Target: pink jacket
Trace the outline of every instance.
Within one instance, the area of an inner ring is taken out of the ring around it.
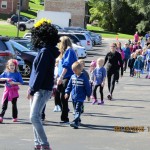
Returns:
[[[19,96],[18,89],[19,91],[19,86],[18,85],[12,86],[11,87],[5,86],[3,95],[2,100],[2,105],[6,99],[7,97],[8,99],[8,101],[12,101],[13,98],[18,98]]]

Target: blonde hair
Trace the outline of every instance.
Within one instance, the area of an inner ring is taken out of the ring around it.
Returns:
[[[81,70],[82,68],[81,64],[77,61],[73,63],[72,66],[72,70],[76,69]]]
[[[102,67],[99,65],[102,65],[103,67],[104,63],[104,59],[100,57],[100,58],[97,59],[97,66],[100,67]],[[101,63],[100,64],[100,62],[101,62]]]
[[[84,64],[85,66],[85,62],[84,59],[79,59],[78,61],[80,64]]]
[[[60,39],[60,44],[59,42],[58,47],[60,51],[60,56],[58,57],[62,58],[64,53],[67,49],[69,47],[73,48],[72,47],[72,43],[69,37],[65,36],[62,36]]]
[[[15,66],[15,72],[18,72],[19,68],[18,70],[18,61],[15,59],[12,59],[8,60],[8,61],[6,65],[5,71],[9,72],[10,71],[9,66],[12,62]]]

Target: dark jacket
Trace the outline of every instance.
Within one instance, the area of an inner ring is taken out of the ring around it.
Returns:
[[[133,68],[135,60],[135,58],[130,58],[128,62],[128,66],[129,68]]]
[[[117,71],[118,71],[118,70],[121,66],[121,75],[123,75],[123,62],[121,56],[121,54],[119,52],[115,51],[115,53],[109,52],[106,54],[105,59],[104,65],[107,63],[105,62],[109,62],[107,64],[107,72],[112,72],[113,73]]]
[[[30,89],[30,95],[34,95],[34,93],[38,91],[40,89],[45,90],[49,90],[51,91],[53,87],[54,83],[54,74],[55,60],[59,55],[60,54],[58,50],[58,48],[49,46],[45,46],[47,47],[40,49],[40,52],[39,50],[38,54],[34,60],[32,68],[32,70],[29,83]]]

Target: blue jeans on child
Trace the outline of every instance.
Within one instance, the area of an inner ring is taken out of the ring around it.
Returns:
[[[40,145],[43,147],[48,146],[49,146],[49,142],[47,141],[47,137],[44,130],[41,119],[41,114],[44,107],[46,103],[49,99],[52,93],[52,91],[45,90],[41,90],[41,89],[35,93],[33,99],[32,101],[31,99],[30,106],[30,119],[32,123],[33,127],[34,137],[35,146]]]
[[[83,102],[74,102],[73,100],[73,105],[75,112],[74,118],[73,122],[76,123],[74,124],[78,126],[80,121],[81,121],[80,117],[83,105]]]

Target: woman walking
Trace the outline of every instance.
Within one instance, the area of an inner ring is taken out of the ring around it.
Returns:
[[[121,76],[123,76],[123,62],[121,56],[121,54],[120,53],[116,51],[116,44],[114,43],[113,42],[110,46],[110,52],[107,53],[105,57],[105,59],[104,66],[107,62],[107,72],[108,88],[109,92],[108,96],[107,96],[109,100],[112,100],[112,96],[115,85],[116,78],[118,77],[118,70],[120,66],[121,70]]]

